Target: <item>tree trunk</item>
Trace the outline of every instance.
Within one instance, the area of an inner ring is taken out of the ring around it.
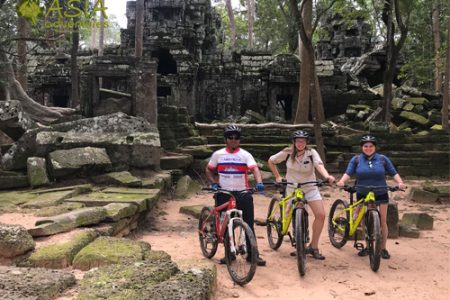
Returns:
[[[254,0],[246,0],[247,9],[248,27],[248,48],[251,49],[253,48],[253,44],[254,16],[254,7],[255,5]]]
[[[236,29],[234,16],[231,0],[225,0],[226,6],[230,24],[231,40],[231,49],[234,50],[236,49]]]
[[[384,75],[383,94],[383,111],[382,115],[385,122],[389,123],[391,118],[390,113],[390,106],[392,94],[392,85],[393,79],[391,75],[394,71],[390,68],[392,60],[394,44],[394,33],[393,14],[392,10],[393,4],[393,0],[386,0],[384,6],[383,10],[384,20],[387,28],[386,49],[386,63]]]
[[[46,124],[53,122],[66,115],[74,114],[75,110],[70,108],[52,107],[48,107],[40,104],[30,98],[16,79],[11,62],[9,60],[5,52],[0,47],[0,74],[3,74],[7,81],[5,85],[6,93],[10,93],[14,97],[13,99],[21,101],[22,106],[25,112],[34,120],[41,123]]]
[[[27,75],[27,48],[26,39],[28,36],[28,23],[25,18],[18,16],[17,32],[18,36],[17,45],[18,62],[17,75],[17,79],[21,84],[25,92],[28,88]]]
[[[300,72],[299,93],[295,118],[294,123],[305,123],[309,121],[310,103],[310,84],[311,80],[310,67],[310,58],[300,37],[298,34],[299,42]],[[302,14],[304,26],[307,36],[310,40],[311,36],[312,24],[312,0],[306,0]]]
[[[391,120],[391,115],[390,111],[392,96],[392,86],[396,68],[397,60],[401,49],[405,43],[408,31],[407,26],[404,25],[400,12],[399,0],[386,0],[383,10],[383,20],[387,27],[386,64],[386,69],[384,75],[383,107],[383,120],[389,124]],[[396,45],[395,42],[395,27],[393,13],[394,9],[396,23],[400,30],[400,37]],[[409,14],[406,19],[409,20]]]
[[[314,49],[312,43],[312,39],[308,37],[307,33],[305,29],[305,24],[301,14],[303,13],[304,6],[307,2],[302,1],[302,7],[298,8],[297,0],[289,0],[293,15],[295,18],[301,39],[306,51],[304,52],[308,55],[310,74],[310,90],[309,90],[311,97],[311,113],[313,118],[314,128],[314,132],[317,150],[325,165],[325,151],[323,141],[321,128],[320,126],[324,119],[322,119],[323,113],[323,105],[319,83],[315,69]]]
[[[136,14],[135,35],[135,57],[141,57],[143,53],[143,38],[144,16],[144,0],[136,0]]]
[[[443,95],[442,112],[441,110],[442,118],[442,126],[444,131],[448,133],[449,131],[448,117],[449,109],[448,111],[449,101],[449,93],[450,71],[450,20],[448,20],[447,29],[447,41],[446,56],[445,77],[443,91]],[[450,16],[450,4],[448,10]]]
[[[90,46],[91,49],[95,49],[97,45],[97,39],[96,35],[97,31],[97,28],[95,24],[97,19],[97,15],[95,13],[93,16],[93,21],[91,29],[91,33]]]
[[[103,56],[104,46],[104,15],[102,11],[100,13],[99,23],[100,21],[99,35],[98,52],[98,56]],[[104,4],[106,8],[106,0],[104,0]]]
[[[77,25],[78,18],[75,18],[74,23],[72,35],[71,61],[71,103],[70,107],[76,108],[80,105],[79,92],[79,76],[77,60],[79,43],[79,29]]]
[[[434,74],[435,72],[434,87],[436,92],[441,93],[442,91],[442,78],[441,67],[442,63],[440,53],[441,44],[440,33],[440,9],[439,0],[432,0],[432,31],[434,44],[435,58],[435,69]]]

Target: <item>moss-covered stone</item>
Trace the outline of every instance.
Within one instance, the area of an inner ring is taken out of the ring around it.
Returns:
[[[29,182],[32,187],[35,187],[48,184],[49,180],[46,169],[46,163],[45,158],[37,157],[29,157],[27,160],[27,173]]]
[[[194,217],[197,219],[199,218],[201,211],[205,205],[193,205],[191,206],[184,206],[180,207],[179,212],[182,213],[193,216]]]
[[[23,254],[30,250],[34,249],[35,243],[32,237],[23,226],[19,225],[15,225],[3,224],[0,223],[0,257],[12,258]]]
[[[144,299],[180,299],[203,300],[210,299],[215,285],[217,273],[215,265],[208,261],[193,260],[189,261],[185,260],[186,261],[179,262],[180,272],[166,281],[158,284],[149,289],[148,286],[143,292]]]
[[[107,237],[100,237],[80,251],[75,257],[73,261],[73,267],[82,270],[88,270],[92,268],[107,265],[115,264],[126,261],[131,262],[142,261],[145,257],[147,252],[150,251],[150,244],[143,242],[138,242],[126,239]]]
[[[91,207],[87,208],[84,208],[67,213],[59,215],[53,217],[43,218],[37,221],[36,222],[36,227],[28,229],[28,231],[33,237],[40,236],[46,236],[62,232],[70,231],[71,229],[79,227],[98,223],[106,218],[106,210],[102,207]]]
[[[38,299],[40,300],[55,299],[59,293],[76,284],[76,280],[74,275],[67,271],[57,270],[50,270],[42,268],[21,268],[0,266],[0,281],[1,285],[0,290],[0,299]]]
[[[179,272],[177,265],[170,261],[158,261],[146,260],[132,263],[104,266],[86,273],[80,283],[80,292],[76,299],[82,300],[99,299],[151,299],[144,296],[143,292],[147,290],[152,290],[153,286],[159,283],[164,282]]]
[[[182,177],[177,181],[177,183],[175,189],[175,198],[180,199],[186,198],[187,196],[196,192],[200,190],[201,187],[200,187],[198,183],[194,181],[187,175]]]
[[[64,201],[67,202],[71,202],[82,203],[88,206],[103,206],[112,203],[130,203],[138,206],[140,211],[144,211],[151,207],[150,205],[154,205],[154,202],[158,201],[160,194],[160,190],[156,189],[143,189],[109,188],[100,192],[96,192],[71,198]]]
[[[87,230],[78,233],[72,237],[69,241],[49,245],[38,249],[28,258],[27,263],[34,267],[42,267],[54,269],[58,269],[67,267],[71,265],[74,257],[79,251],[95,239],[99,235],[91,230]]]
[[[105,206],[103,207],[106,209],[107,213],[107,220],[112,221],[117,221],[123,218],[125,218],[134,215],[138,210],[137,206],[132,204],[124,203],[112,203]]]
[[[22,205],[23,208],[41,208],[59,205],[59,204],[63,203],[64,199],[68,199],[74,195],[73,191],[69,190],[65,191],[58,191],[39,194],[32,194],[34,195],[33,200],[29,201]]]
[[[418,114],[411,112],[406,111],[402,111],[400,114],[400,117],[411,121],[420,125],[427,125],[428,123],[428,119]]]
[[[138,178],[132,175],[130,172],[126,171],[121,171],[123,172],[113,172],[100,175],[92,178],[93,181],[98,184],[120,185],[124,186],[135,187],[141,187],[142,185],[142,181]]]
[[[83,208],[84,206],[83,204],[79,203],[63,203],[61,204],[56,206],[52,206],[39,209],[38,211],[33,214],[37,217],[49,217],[58,215],[62,214],[79,209]]]

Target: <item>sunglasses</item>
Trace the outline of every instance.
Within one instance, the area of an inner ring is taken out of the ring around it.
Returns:
[[[236,136],[230,136],[226,138],[229,140],[240,140],[240,137]]]

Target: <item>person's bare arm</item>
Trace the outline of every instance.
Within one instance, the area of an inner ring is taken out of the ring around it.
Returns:
[[[282,176],[280,174],[276,164],[274,163],[269,159],[268,161],[268,165],[271,171],[275,177],[275,181],[278,182],[282,182]]]
[[[403,190],[406,188],[406,185],[404,184],[402,179],[400,175],[397,172],[397,174],[393,176],[393,178],[397,183],[399,188]]]
[[[251,170],[254,176],[256,183],[262,183],[262,176],[260,171],[258,167],[257,166]]]
[[[351,178],[350,177],[350,176],[345,173],[344,173],[341,178],[337,183],[337,184],[339,187],[343,187],[344,186],[346,181]]]
[[[213,171],[207,167],[206,166],[205,173],[205,174],[210,183],[218,183],[216,177],[217,179],[217,177]]]
[[[335,177],[329,174],[328,172],[322,163],[320,163],[315,166],[317,170],[322,176],[329,184],[333,183],[335,181]]]

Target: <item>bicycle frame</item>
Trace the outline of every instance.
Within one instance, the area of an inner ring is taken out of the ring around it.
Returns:
[[[375,205],[375,195],[371,190],[365,197],[354,203],[351,203],[348,208],[344,210],[344,211],[348,210],[350,218],[349,219],[349,235],[352,236],[354,235],[361,221],[365,214],[368,209],[367,206],[370,205]],[[355,210],[358,206],[362,204],[366,204],[367,202],[367,205],[362,205],[356,218],[355,220],[353,216]]]
[[[286,235],[288,232],[290,224],[292,220],[293,215],[293,211],[297,208],[302,204],[304,205],[303,199],[304,197],[303,192],[299,186],[295,190],[285,197],[281,199],[278,205],[281,206],[282,212],[282,227],[281,231],[282,235]],[[279,207],[275,207],[271,214],[269,218],[272,218],[274,213]],[[289,202],[293,204],[288,207]]]
[[[219,243],[223,243],[223,239],[225,235],[225,230],[228,230],[228,235],[230,243],[230,249],[232,253],[236,253],[236,249],[232,238],[233,222],[236,219],[242,219],[242,210],[236,209],[236,201],[235,196],[231,193],[227,191],[220,190],[220,192],[229,195],[230,199],[226,202],[220,205],[213,208],[211,214],[215,216],[215,221],[217,238]],[[220,213],[225,210],[225,215],[223,219],[224,220],[220,220]],[[243,234],[241,238],[245,238],[245,234]],[[243,244],[245,248],[246,247],[244,242]],[[230,216],[233,214],[233,217]]]
[[[281,206],[282,212],[281,216],[282,224],[281,233],[283,236],[287,234],[294,214],[293,213],[296,209],[305,207],[307,203],[306,199],[304,199],[304,194],[301,186],[311,184],[315,184],[318,186],[323,186],[323,181],[319,180],[317,181],[313,181],[301,183],[295,183],[296,186],[294,191],[289,194],[281,199],[278,205]],[[278,208],[279,207],[274,207],[268,219],[272,218]],[[291,204],[287,212],[289,201],[292,201],[292,206]],[[281,184],[294,184],[289,182],[285,182]],[[269,182],[265,184],[270,184]]]
[[[358,202],[353,203],[353,196],[354,190],[350,190],[344,189],[350,193],[350,203],[347,208],[343,209],[332,222],[334,226],[336,226],[340,230],[345,231],[345,228],[342,228],[342,226],[336,222],[337,218],[347,213],[349,213],[348,224],[349,222],[349,228],[348,235],[353,236],[356,232],[358,227],[366,213],[370,209],[374,209],[379,213],[376,208],[375,199],[375,194],[371,189],[366,195],[366,196],[357,201]],[[361,207],[355,220],[354,216],[354,212],[358,206],[362,206]],[[390,191],[396,191],[390,187],[388,187]]]

